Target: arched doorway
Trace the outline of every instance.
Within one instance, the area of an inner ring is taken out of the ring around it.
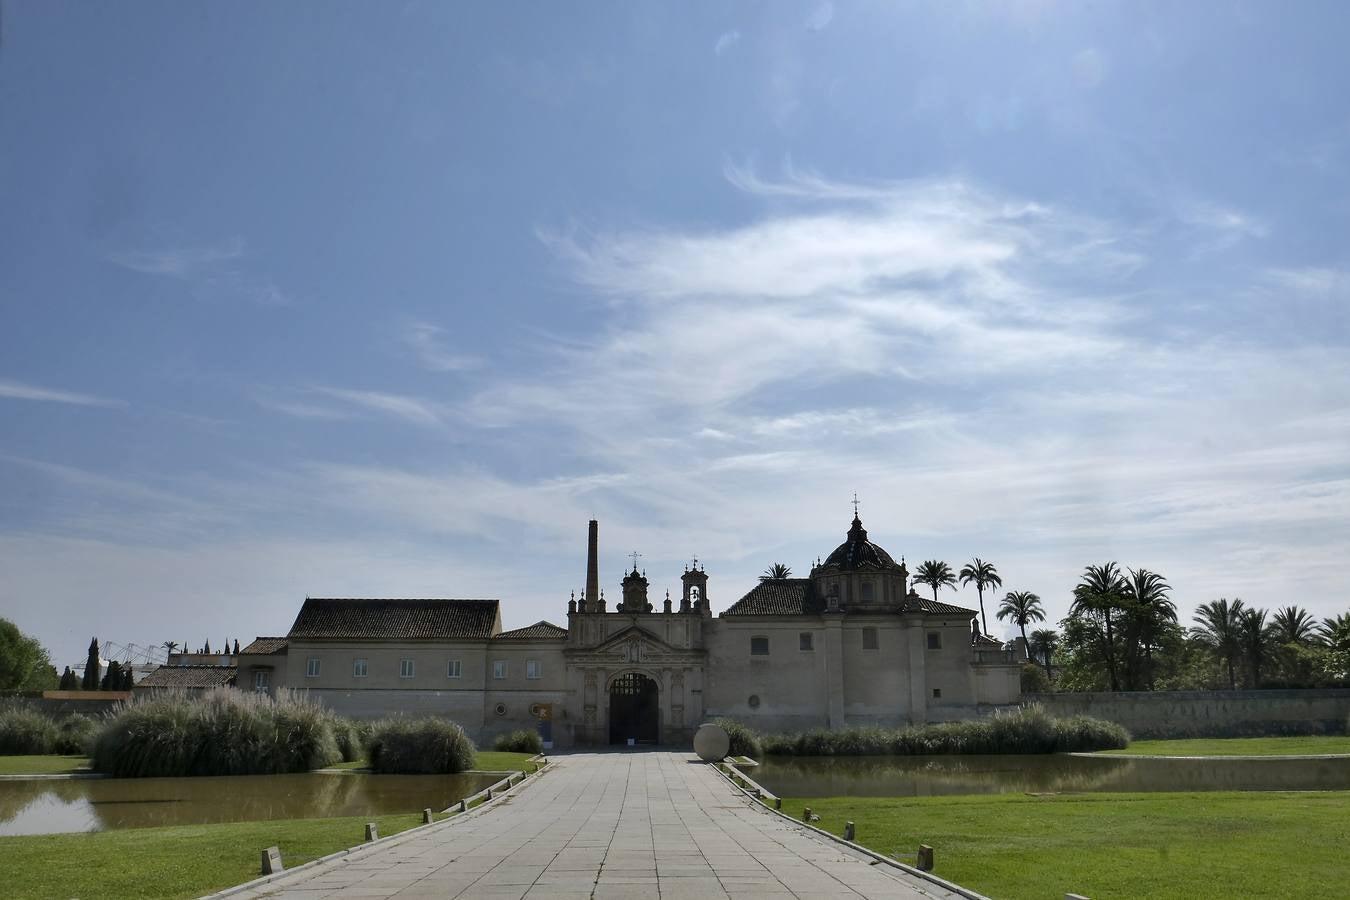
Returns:
[[[610,685],[609,698],[609,739],[611,744],[626,744],[630,738],[636,743],[656,744],[659,737],[659,691],[657,683],[649,677],[639,672],[630,672],[616,677]]]

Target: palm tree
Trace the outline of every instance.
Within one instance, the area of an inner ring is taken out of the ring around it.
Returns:
[[[1332,650],[1341,651],[1350,650],[1350,613],[1343,613],[1333,618],[1323,618],[1319,627],[1320,636]]]
[[[1030,639],[1030,646],[1033,652],[1042,659],[1048,679],[1052,678],[1051,665],[1052,655],[1058,644],[1059,635],[1054,629],[1040,629],[1032,632]]]
[[[934,560],[925,560],[917,569],[913,579],[914,583],[923,583],[930,586],[933,592],[934,602],[937,602],[939,587],[945,586],[955,591],[956,576],[945,562]]]
[[[985,634],[989,634],[983,601],[983,590],[990,587],[1002,587],[1002,581],[994,565],[976,557],[961,569],[958,577],[963,586],[970,583],[975,583],[979,597],[982,629]]]
[[[1025,651],[1030,655],[1030,646],[1027,638],[1026,625],[1030,622],[1044,621],[1045,617],[1040,598],[1034,593],[1023,591],[1007,593],[995,615],[1000,620],[1010,618],[1019,627]]]
[[[786,579],[791,576],[791,570],[786,564],[780,563],[775,563],[760,576],[762,580],[777,580]]]
[[[1129,643],[1143,652],[1145,669],[1144,688],[1153,691],[1153,675],[1152,652],[1160,635],[1169,624],[1176,622],[1176,606],[1170,599],[1170,585],[1157,573],[1142,568],[1137,570],[1128,569],[1128,576],[1124,581],[1126,607],[1129,617],[1127,624],[1130,635]],[[1137,688],[1136,679],[1132,670],[1127,679],[1131,689]],[[1137,656],[1137,650],[1132,650],[1132,660]],[[1132,664],[1130,670],[1137,668]]]
[[[162,645],[166,650],[168,654],[172,654],[176,652],[179,646],[177,642],[169,641],[165,641]]]
[[[1297,606],[1288,606],[1276,612],[1272,618],[1275,640],[1282,644],[1297,644],[1306,645],[1312,643],[1317,636],[1314,618],[1304,609]]]
[[[1266,622],[1267,611],[1248,607],[1243,613],[1240,621],[1241,637],[1251,676],[1251,688],[1260,688],[1262,666],[1265,659],[1267,646],[1272,636],[1273,627]]]
[[[1079,615],[1089,619],[1101,618],[1103,625],[1101,631],[1104,641],[1103,656],[1106,663],[1112,692],[1120,690],[1116,659],[1113,613],[1122,608],[1126,590],[1125,582],[1114,560],[1101,565],[1088,565],[1074,590],[1074,598],[1070,611],[1071,615]]]
[[[1198,607],[1193,620],[1196,624],[1191,630],[1193,637],[1211,649],[1226,664],[1231,688],[1236,689],[1236,679],[1234,661],[1243,651],[1242,622],[1245,608],[1241,599],[1237,598],[1230,604],[1224,597]]]

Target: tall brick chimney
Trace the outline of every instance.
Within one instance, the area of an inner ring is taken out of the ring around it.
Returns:
[[[593,519],[589,521],[587,571],[585,594],[586,607],[585,612],[601,612],[598,570],[598,521]]]

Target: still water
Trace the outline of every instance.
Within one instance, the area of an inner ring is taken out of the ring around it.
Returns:
[[[498,781],[501,775],[417,775],[299,774],[295,775],[127,779],[24,780],[0,781],[0,835],[43,834],[157,826],[416,812],[428,807],[438,811]]]
[[[866,796],[927,796],[967,794],[1089,792],[1283,791],[1350,790],[1350,760],[1344,759],[1145,759],[1052,755],[1018,756],[974,756],[818,758],[769,758],[747,773],[772,793],[788,797]]]

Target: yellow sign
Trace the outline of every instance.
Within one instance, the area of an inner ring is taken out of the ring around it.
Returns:
[[[552,704],[535,703],[530,708],[531,715],[540,720],[551,720],[552,714]]]

